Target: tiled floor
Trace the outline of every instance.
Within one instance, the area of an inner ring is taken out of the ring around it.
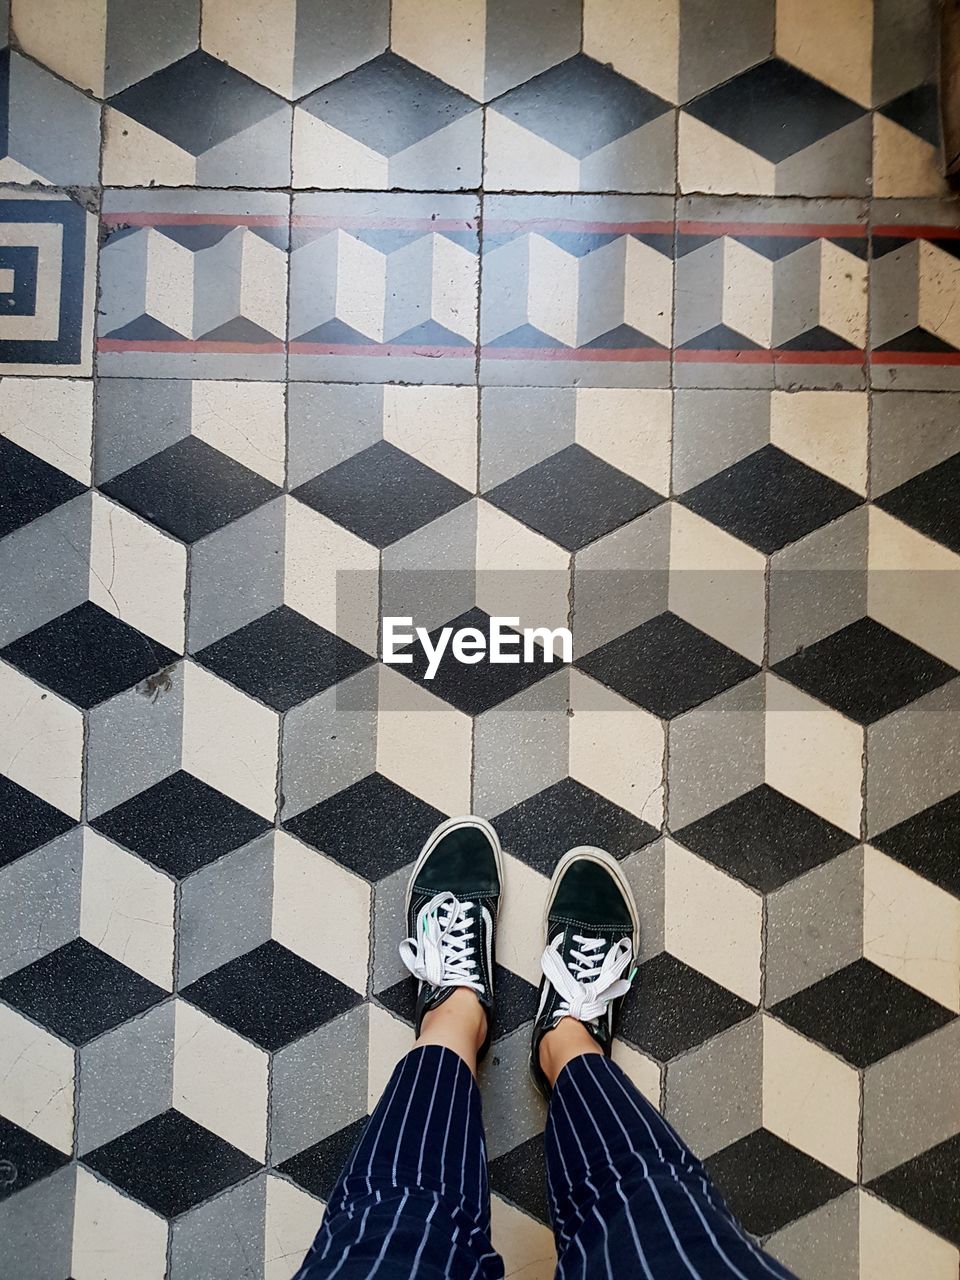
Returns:
[[[312,1235],[337,1168],[409,1036],[411,993],[396,955],[409,862],[438,817],[473,808],[496,820],[509,853],[497,1038],[484,1078],[497,1237],[513,1273],[534,1280],[552,1274],[540,1158],[543,1111],[525,1076],[542,896],[556,854],[575,842],[602,842],[623,859],[641,902],[644,955],[616,1056],[698,1150],[746,1225],[805,1280],[958,1280],[960,1095],[960,216],[937,176],[934,17],[925,0],[524,0],[274,0],[157,0],[139,6],[107,0],[12,1],[0,197],[0,1141],[0,1274],[13,1280],[287,1280]],[[378,614],[411,614],[429,630],[503,614],[575,633],[572,665],[396,667],[378,663]]]

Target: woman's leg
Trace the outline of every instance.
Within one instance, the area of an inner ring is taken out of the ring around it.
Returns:
[[[608,1057],[591,1051],[570,1058],[557,1077],[551,1099],[545,1141],[551,1204],[559,1258],[558,1278],[681,1280],[789,1280],[791,1273],[768,1255],[742,1230],[710,1182],[702,1166],[671,1127]]]

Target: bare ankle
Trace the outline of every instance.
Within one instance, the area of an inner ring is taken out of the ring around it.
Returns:
[[[604,1052],[582,1023],[572,1017],[564,1017],[549,1031],[542,1038],[539,1048],[539,1063],[552,1088],[563,1067],[572,1059],[587,1053],[601,1053]]]
[[[468,988],[457,988],[442,1003],[424,1015],[418,1044],[431,1043],[444,1043],[462,1053],[461,1047],[464,1043],[473,1044],[474,1056],[486,1038],[487,1014],[474,991]]]

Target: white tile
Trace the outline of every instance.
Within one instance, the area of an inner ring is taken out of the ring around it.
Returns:
[[[960,1253],[956,1247],[885,1203],[862,1191],[860,1197],[860,1280],[902,1280],[907,1276],[933,1280],[956,1280]]]
[[[398,1062],[414,1045],[413,1031],[404,1023],[378,1006],[369,1004],[369,1041],[367,1095],[369,1112],[376,1106]]]
[[[491,1198],[491,1233],[494,1246],[503,1256],[505,1280],[552,1280],[556,1269],[556,1255],[553,1234],[548,1228],[494,1194]]]
[[[84,830],[84,845],[81,896],[80,936],[104,952],[168,991],[172,989],[174,945],[174,881],[89,828]]]
[[[167,1222],[154,1213],[80,1167],[77,1171],[76,1205],[73,1234],[72,1275],[75,1280],[129,1280],[133,1275],[139,1280],[164,1280],[166,1271]]]
[[[275,712],[192,662],[184,663],[184,710],[182,768],[266,819],[273,820],[276,808],[276,787],[279,741],[279,717]]]
[[[668,952],[752,1003],[759,1002],[762,900],[759,895],[671,840],[665,844],[665,945]]]
[[[184,1001],[176,1001],[176,1019],[173,1086],[173,1107],[257,1160],[265,1160],[267,1106],[268,1054]]]
[[[201,381],[192,383],[191,426],[192,434],[277,485],[283,485],[285,470],[285,388],[283,383],[244,381]]]
[[[445,386],[389,386],[384,387],[383,410],[383,437],[387,441],[472,493],[476,487],[478,391],[471,387]]]
[[[663,779],[664,727],[661,720],[576,670],[570,674],[570,703],[573,713],[569,721],[569,775],[657,828],[661,825],[663,813]],[[610,751],[613,742],[617,744],[617,751]]]
[[[74,1053],[70,1047],[7,1006],[0,1004],[0,1113],[43,1141],[69,1154],[73,1146],[74,1097]]]
[[[473,734],[473,719],[393,669],[384,666],[380,668],[380,687],[377,732],[377,769],[382,774],[443,812],[451,814],[469,812]]]
[[[313,1241],[322,1220],[324,1204],[295,1185],[268,1173],[266,1191],[265,1260],[264,1280],[289,1280],[300,1265]]]
[[[5,377],[0,384],[0,434],[82,483],[90,485],[93,423],[93,399],[92,382],[84,380]]]
[[[367,882],[283,831],[278,831],[275,837],[272,936],[280,943],[360,993],[366,993],[369,938],[370,889]]]
[[[11,666],[0,662],[0,772],[72,817],[80,818],[83,738],[83,713],[52,692],[43,688]]]

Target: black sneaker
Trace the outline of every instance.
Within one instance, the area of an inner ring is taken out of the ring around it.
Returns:
[[[502,883],[502,852],[494,828],[482,818],[470,816],[445,820],[429,837],[414,867],[407,893],[407,927],[411,935],[400,944],[401,959],[419,983],[414,1027],[419,1037],[423,1016],[446,1000],[458,987],[474,990],[487,1015],[487,1036],[477,1055],[481,1058],[489,1047],[493,1014],[493,984],[496,924]]]
[[[581,1021],[606,1054],[610,1054],[617,1014],[636,972],[634,960],[639,944],[639,924],[632,891],[617,861],[606,851],[591,847],[579,847],[566,852],[554,872],[545,912],[546,947],[540,960],[543,973],[538,1011],[534,1022],[530,1066],[534,1081],[547,1098],[552,1090],[539,1064],[539,1049],[543,1036],[567,1015]]]

